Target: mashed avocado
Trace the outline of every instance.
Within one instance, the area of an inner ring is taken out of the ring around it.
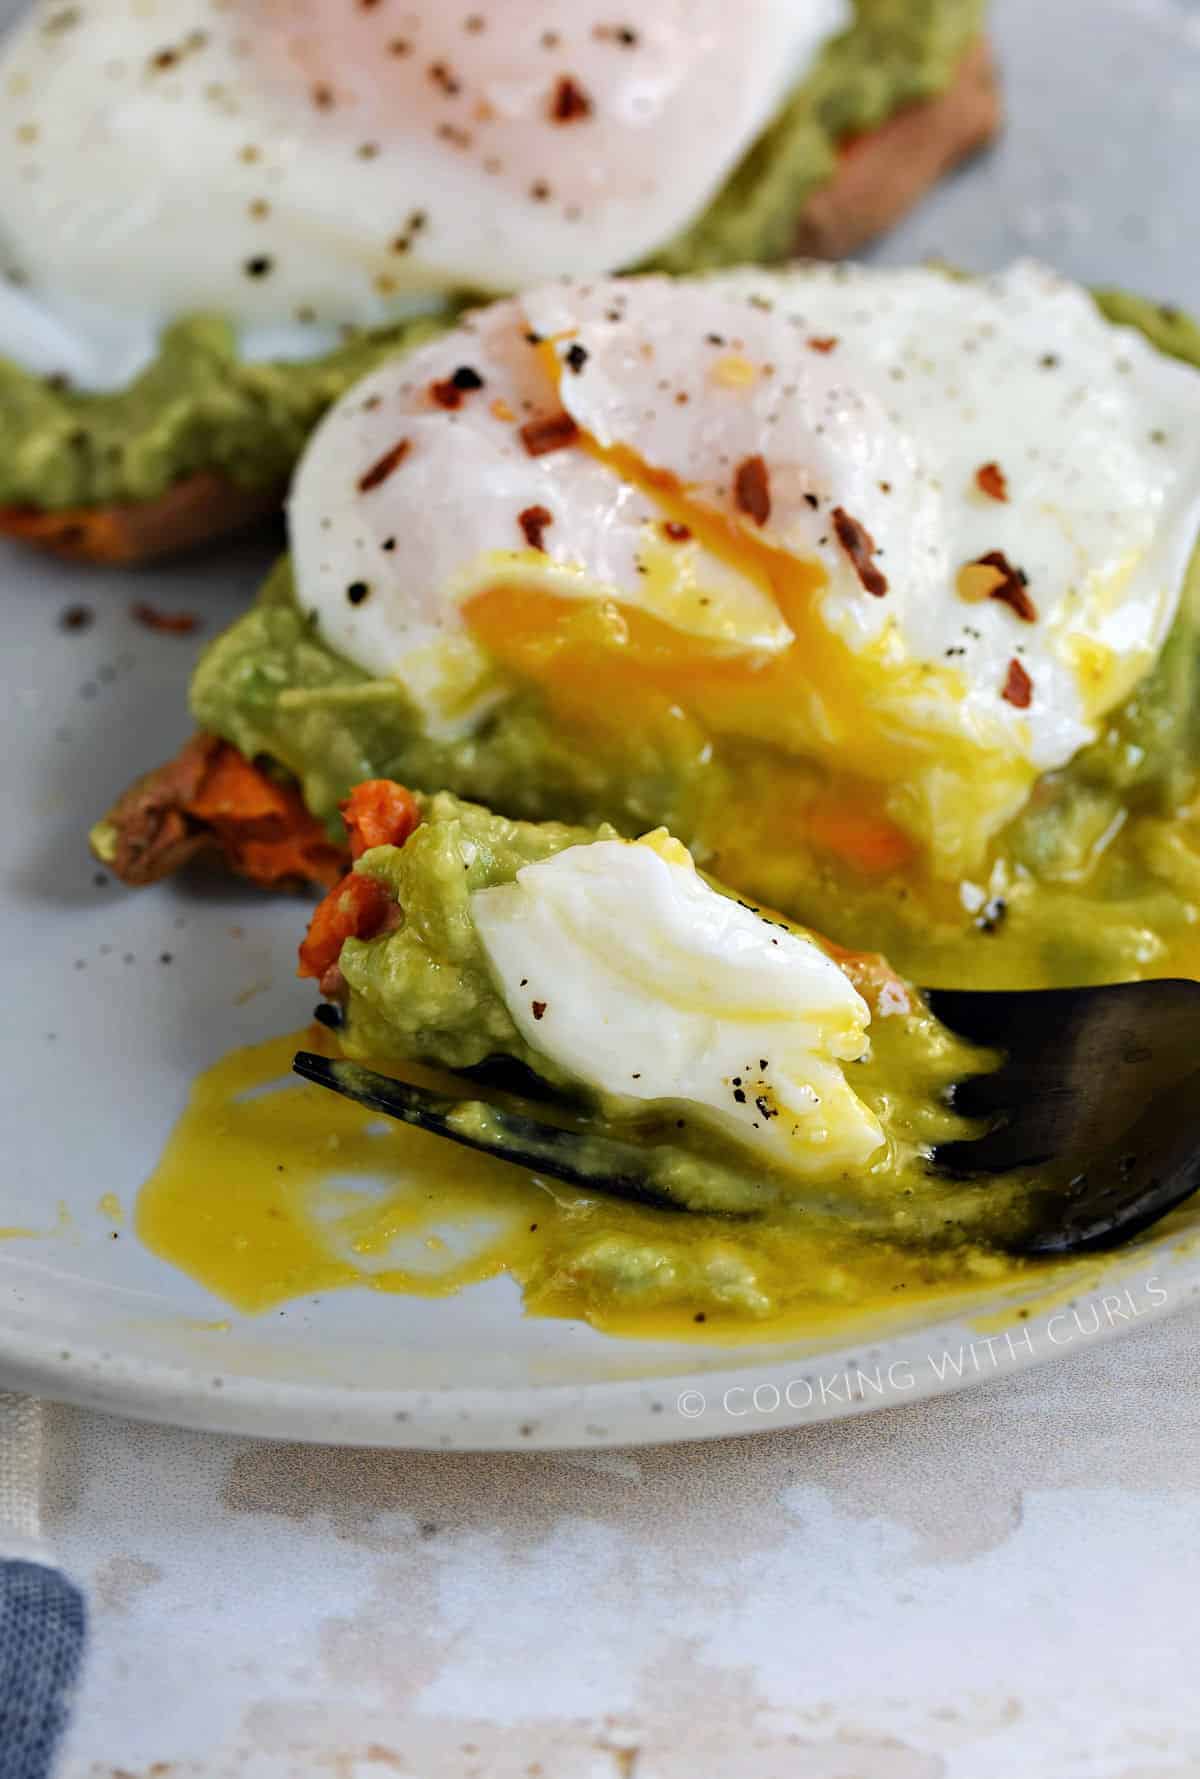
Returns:
[[[697,725],[675,719],[664,731],[605,737],[605,746],[593,751],[554,723],[537,694],[516,692],[473,733],[452,741],[431,741],[399,682],[374,679],[327,647],[297,606],[290,567],[284,559],[267,582],[254,608],[211,644],[198,665],[191,689],[192,710],[202,728],[222,735],[248,757],[265,756],[282,765],[299,781],[308,807],[340,838],[339,802],[365,777],[390,777],[427,789],[446,787],[532,821],[554,817],[589,824],[612,819],[627,832],[679,822],[695,830],[687,811],[705,800],[712,775],[706,736]]]
[[[198,667],[191,697],[200,726],[224,736],[249,757],[268,756],[296,777],[310,808],[340,837],[337,803],[364,777],[390,776],[427,789],[447,788],[522,818],[614,823],[628,835],[662,824],[682,837],[707,869],[761,900],[859,949],[882,949],[911,978],[929,984],[1011,987],[1106,981],[1164,973],[1200,974],[1200,829],[1187,812],[1200,783],[1200,570],[1197,561],[1170,638],[1153,671],[1095,742],[1062,772],[1049,775],[995,849],[989,874],[965,889],[922,882],[909,870],[867,878],[812,848],[802,818],[817,768],[758,749],[714,745],[701,726],[673,707],[630,733],[617,722],[602,734],[578,732],[551,718],[536,693],[519,691],[467,738],[432,743],[396,682],[375,680],[325,647],[296,604],[286,563],[270,579],[257,605],[211,646]],[[1200,330],[1176,311],[1108,292],[1097,300],[1112,320],[1139,327],[1161,348],[1200,366]]]
[[[934,97],[949,87],[966,52],[983,31],[988,0],[856,0],[852,27],[826,46],[811,73],[760,140],[751,149],[703,215],[649,262],[652,267],[678,274],[731,265],[787,259],[794,250],[797,218],[807,201],[835,172],[839,143],[877,127],[904,106]]]
[[[329,356],[309,363],[246,364],[238,359],[233,327],[217,317],[194,317],[177,323],[164,333],[157,358],[128,388],[111,393],[83,394],[33,376],[0,359],[0,433],[6,444],[0,456],[0,504],[54,509],[151,500],[188,474],[217,467],[239,486],[249,489],[283,484],[318,418],[348,387],[388,357],[439,332],[445,322],[424,318],[353,340]]]
[[[633,1136],[656,1149],[652,1188],[686,1209],[742,1214],[803,1202],[807,1216],[853,1215],[860,1230],[930,1240],[947,1231],[960,1240],[965,1220],[999,1216],[1000,1199],[931,1179],[923,1162],[932,1145],[970,1130],[944,1106],[948,1084],[987,1066],[988,1059],[941,1028],[919,1001],[872,1019],[870,1055],[846,1067],[852,1088],[877,1116],[887,1140],[866,1168],[803,1187],[703,1124],[679,1118],[679,1108],[643,1106],[632,1121],[622,1107],[600,1102],[521,1036],[493,979],[472,915],[471,899],[478,890],[512,882],[522,866],[543,860],[569,847],[615,836],[613,830],[510,821],[444,792],[423,802],[424,821],[402,847],[382,846],[365,853],[355,869],[385,884],[403,913],[399,928],[369,941],[348,939],[342,947],[340,965],[349,998],[341,1045],[347,1057],[403,1068],[415,1062],[464,1070],[501,1058],[521,1064],[585,1113],[594,1107],[606,1136]],[[489,1141],[489,1106],[468,1101],[461,1112],[476,1137]]]
[[[110,394],[87,395],[37,377],[0,358],[0,504],[51,509],[153,499],[194,470],[220,469],[242,488],[268,487],[285,479],[323,410],[381,359],[426,337],[439,324],[420,320],[359,339],[312,363],[248,365],[239,360],[232,328],[218,317],[181,319],[164,333],[158,357],[130,387]],[[949,87],[960,59],[982,28],[987,0],[855,0],[855,23],[822,51],[816,67],[703,215],[649,263],[676,273],[788,256],[798,214],[809,195],[831,177],[840,140],[876,126],[901,107]]]

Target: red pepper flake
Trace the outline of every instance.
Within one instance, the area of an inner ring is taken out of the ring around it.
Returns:
[[[62,611],[59,617],[59,627],[65,631],[76,632],[89,628],[94,621],[94,609],[86,605],[79,604],[69,606]]]
[[[1019,618],[1026,622],[1035,622],[1038,616],[1036,607],[1027,590],[1028,578],[1023,570],[1012,565],[1002,551],[992,551],[978,559],[977,565],[994,570],[1001,578],[999,582],[989,593],[989,597],[1009,606]]]
[[[463,391],[452,377],[431,383],[429,393],[435,404],[446,410],[457,410],[463,403]]]
[[[1030,677],[1019,660],[1014,657],[1010,660],[1002,693],[1002,697],[1016,708],[1025,709],[1031,705],[1033,686]]]
[[[518,516],[518,522],[530,548],[545,552],[544,530],[553,523],[553,516],[545,506],[539,504],[525,508]]]
[[[757,454],[743,460],[736,469],[734,484],[734,497],[738,509],[751,517],[760,528],[767,522],[771,509],[769,474],[764,458]]]
[[[666,537],[673,542],[685,542],[691,538],[692,532],[687,525],[677,521],[666,521],[663,526],[663,530]]]
[[[998,502],[1007,502],[1009,497],[1007,480],[1005,474],[997,463],[991,461],[977,469],[975,477],[976,486],[981,493]]]
[[[200,621],[195,614],[187,612],[168,613],[144,601],[133,603],[130,608],[130,615],[134,621],[148,629],[161,633],[183,635],[189,634],[196,630]]]
[[[537,457],[573,444],[578,436],[579,429],[574,419],[563,410],[555,414],[530,421],[520,428],[520,436],[529,456]]]
[[[407,437],[398,441],[361,476],[357,485],[360,492],[369,492],[382,485],[406,457],[411,447],[411,442]]]
[[[332,110],[335,100],[333,89],[327,83],[319,83],[313,86],[311,93],[312,101],[317,108],[323,110]]]
[[[443,61],[436,61],[429,67],[429,76],[441,89],[446,96],[456,96],[461,90],[461,84],[447,63]]]
[[[597,24],[593,29],[593,37],[598,41],[612,41],[626,48],[634,48],[638,42],[638,33],[633,27],[626,25]]]
[[[889,584],[886,577],[874,562],[875,540],[863,525],[839,506],[833,509],[832,520],[839,543],[849,558],[864,589],[874,597],[883,597],[887,593]]]
[[[547,1005],[546,1001],[531,1001],[531,1007],[534,1019],[539,1022],[543,1018]]]
[[[822,354],[828,354],[835,350],[840,342],[838,336],[820,336],[809,338],[807,342],[810,349]]]
[[[593,110],[592,100],[584,88],[571,75],[564,75],[557,81],[551,96],[549,109],[552,120],[561,123],[574,122],[590,116]]]

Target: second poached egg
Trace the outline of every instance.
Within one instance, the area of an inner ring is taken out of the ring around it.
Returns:
[[[217,312],[236,323],[245,357],[317,357],[337,342],[342,326],[380,327],[460,290],[501,291],[565,272],[585,274],[629,266],[666,244],[698,215],[852,13],[847,0],[645,0],[626,15],[603,0],[408,0],[88,0],[83,7],[39,0],[0,49],[0,353],[33,371],[69,375],[81,388],[118,388],[150,360],[163,325],[188,313]]]

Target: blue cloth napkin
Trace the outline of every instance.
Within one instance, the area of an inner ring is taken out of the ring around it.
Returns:
[[[86,1630],[86,1609],[81,1591],[59,1571],[38,1562],[18,1559],[0,1562],[0,1779],[50,1779],[57,1746],[67,1720],[71,1697],[80,1669]]]
[[[86,1607],[80,1591],[55,1565],[43,1532],[40,1513],[47,1451],[44,1405],[27,1395],[0,1389],[0,1779],[50,1779],[81,1665],[86,1625]]]

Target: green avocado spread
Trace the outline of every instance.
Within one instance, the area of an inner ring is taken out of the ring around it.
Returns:
[[[910,870],[867,878],[806,845],[802,830],[779,844],[780,797],[810,795],[811,763],[782,762],[767,750],[713,740],[698,721],[673,708],[659,725],[614,726],[600,738],[573,729],[548,711],[538,691],[520,687],[470,734],[450,742],[429,739],[398,682],[374,679],[326,647],[297,606],[286,561],[272,575],[255,606],[208,648],[194,677],[191,706],[199,725],[228,739],[248,757],[267,757],[295,777],[312,811],[340,838],[339,801],[364,777],[387,776],[429,791],[447,789],[521,819],[613,824],[628,836],[663,824],[690,846],[702,866],[764,903],[857,949],[883,950],[908,977],[927,984],[1011,987],[1106,981],[1168,973],[1200,973],[1194,933],[1200,920],[1200,835],[1185,812],[1200,788],[1200,568],[1194,563],[1172,633],[1151,673],[1090,746],[1062,771],[1048,775],[996,846],[975,905],[966,905],[957,887],[923,885]],[[1200,330],[1175,311],[1107,292],[1097,300],[1112,320],[1138,326],[1161,348],[1200,366]]]
[[[988,0],[855,0],[852,26],[825,47],[811,73],[739,165],[705,212],[673,242],[651,258],[650,266],[679,274],[730,265],[784,260],[794,252],[797,218],[809,198],[833,177],[840,143],[876,128],[905,106],[935,97],[951,85],[963,57],[984,28]]]
[[[580,751],[575,735],[556,726],[536,692],[515,692],[472,733],[448,742],[430,739],[399,681],[374,678],[327,647],[296,602],[290,565],[285,558],[269,578],[253,608],[211,644],[198,665],[191,687],[191,708],[200,726],[229,740],[247,757],[267,756],[298,779],[308,806],[340,838],[339,804],[365,777],[390,777],[429,791],[444,787],[531,821],[558,817],[589,824],[612,819],[626,832],[685,821],[688,805],[704,795],[706,748],[704,735],[684,722],[677,737],[626,737],[622,745],[591,757]]]
[[[50,510],[153,499],[196,470],[221,470],[241,488],[267,488],[284,481],[323,410],[377,363],[438,331],[437,320],[418,320],[354,339],[330,355],[305,363],[247,364],[239,359],[233,327],[218,317],[183,318],[164,332],[157,358],[129,387],[112,393],[84,394],[0,360],[0,504]],[[700,218],[647,263],[676,273],[788,256],[798,214],[809,195],[830,179],[839,141],[879,124],[900,107],[946,89],[963,54],[982,28],[987,0],[857,0],[851,27],[825,47],[812,71]]]
[[[389,357],[439,332],[446,322],[426,317],[352,340],[328,356],[307,363],[246,363],[239,359],[233,327],[218,317],[191,317],[165,330],[156,358],[129,387],[110,393],[84,394],[27,373],[0,358],[0,434],[6,442],[0,457],[0,504],[51,509],[153,500],[176,482],[197,471],[219,469],[240,487],[251,489],[283,485],[320,415],[352,384]]]

